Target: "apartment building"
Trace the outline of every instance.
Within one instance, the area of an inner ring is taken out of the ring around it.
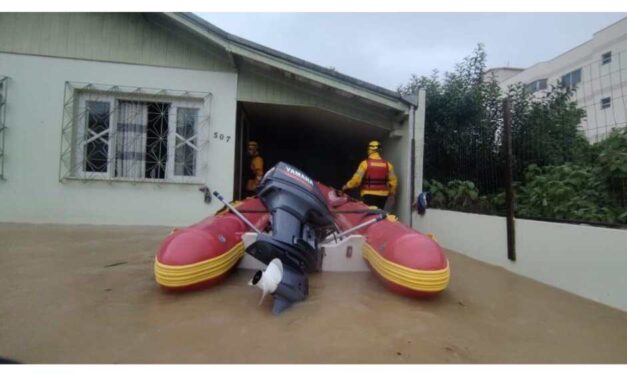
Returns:
[[[581,125],[582,130],[591,142],[602,140],[613,128],[627,128],[627,100],[625,96],[627,92],[627,17],[595,33],[590,40],[565,52],[554,58],[519,71],[515,68],[494,68],[488,71],[499,83],[503,89],[518,82],[524,83],[531,92],[541,95],[553,85],[566,85],[575,89],[575,99],[580,107],[585,108],[586,116]]]

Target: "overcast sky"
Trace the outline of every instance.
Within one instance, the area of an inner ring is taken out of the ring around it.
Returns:
[[[202,17],[228,32],[289,54],[326,67],[332,66],[342,73],[394,90],[402,83],[406,82],[411,74],[430,74],[433,69],[449,71],[480,42],[486,46],[489,67],[502,66],[527,67],[537,62],[549,59],[591,38],[593,33],[625,17],[626,13],[384,13],[197,13]]]

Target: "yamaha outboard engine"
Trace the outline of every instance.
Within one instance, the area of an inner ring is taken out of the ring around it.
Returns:
[[[258,189],[258,196],[270,212],[271,218],[272,234],[259,234],[256,241],[246,249],[247,253],[264,263],[273,266],[266,271],[271,282],[264,280],[264,272],[259,271],[251,281],[254,286],[258,284],[263,291],[272,293],[274,297],[273,313],[278,314],[295,302],[303,300],[308,296],[308,280],[305,273],[321,270],[323,254],[317,245],[325,236],[327,231],[335,226],[331,214],[321,193],[312,180],[298,169],[281,161],[265,174]],[[261,286],[272,286],[267,288]]]

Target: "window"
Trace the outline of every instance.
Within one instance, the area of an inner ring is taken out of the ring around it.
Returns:
[[[602,63],[600,64],[604,65],[610,63],[612,59],[612,56],[611,51],[610,51],[603,54],[602,55]]]
[[[178,108],[175,138],[175,162],[174,173],[178,176],[194,176],[195,174],[197,151],[198,151],[197,142],[197,136],[196,125],[198,122],[198,108],[182,108]]]
[[[575,89],[577,85],[577,84],[581,82],[581,69],[577,69],[562,76],[561,81],[561,85],[565,87],[570,87],[568,88]]]
[[[547,87],[547,79],[541,79],[534,81],[526,85],[526,89],[529,93],[533,93],[537,91],[546,89]]]
[[[84,171],[91,172],[106,173],[108,170],[110,137],[110,123],[111,105],[109,102],[95,101],[85,101],[85,107],[86,121],[85,128],[79,130],[83,143]]]
[[[611,99],[610,97],[606,97],[601,99],[601,109],[606,109],[611,107]]]
[[[196,98],[186,92],[176,97],[160,92],[156,95],[141,95],[138,91],[113,93],[88,90],[74,90],[73,97],[78,97],[78,107],[70,126],[64,127],[64,134],[73,133],[63,138],[70,140],[71,157],[62,158],[62,166],[64,178],[96,179],[163,182],[185,182],[198,183],[202,182],[198,164],[200,148],[207,140],[205,128],[208,122],[206,98]],[[66,106],[70,105],[66,99]]]
[[[0,76],[0,180],[4,178],[4,132],[6,127],[5,124],[6,102],[7,92],[7,77]]]
[[[84,110],[84,130],[79,130],[82,147],[79,158],[84,174],[103,177],[126,178],[136,180],[173,178],[177,176],[196,176],[196,138],[199,108],[187,102],[182,107],[180,101],[149,101],[108,98],[91,101],[86,94]],[[168,168],[174,164],[172,171]]]

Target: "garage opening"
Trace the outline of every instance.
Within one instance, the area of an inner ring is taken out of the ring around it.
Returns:
[[[253,140],[258,141],[260,148],[260,153],[264,160],[264,170],[266,171],[280,161],[289,163],[300,169],[314,179],[339,189],[354,173],[360,161],[366,158],[367,143],[373,139],[386,140],[389,130],[335,113],[312,107],[279,105],[248,102],[238,102],[237,149],[235,164],[236,177],[234,197],[239,199],[243,196],[245,180],[241,177],[247,167],[243,165],[246,142]],[[359,192],[352,192],[356,197]]]

